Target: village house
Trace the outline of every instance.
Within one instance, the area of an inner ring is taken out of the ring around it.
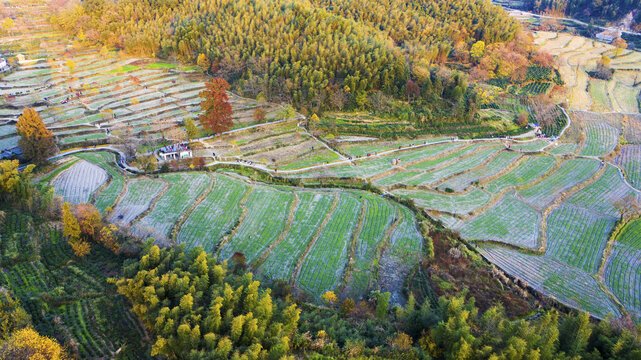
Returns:
[[[192,151],[188,145],[180,144],[172,144],[174,145],[163,146],[159,151],[159,155],[164,161],[168,160],[189,158],[193,156]]]
[[[11,70],[11,66],[8,63],[5,58],[0,58],[0,73],[4,73],[10,70]]]
[[[613,42],[616,39],[621,38],[622,34],[621,30],[617,29],[607,29],[595,35],[597,40],[602,41],[609,44]]]

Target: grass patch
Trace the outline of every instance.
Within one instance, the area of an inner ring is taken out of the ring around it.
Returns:
[[[107,74],[117,73],[128,72],[134,71],[139,69],[141,67],[134,65],[123,65],[125,66],[108,71]]]
[[[177,65],[176,64],[157,62],[159,63],[148,64],[147,67],[153,69],[173,69],[177,67]]]

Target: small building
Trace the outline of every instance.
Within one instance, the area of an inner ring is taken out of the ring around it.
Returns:
[[[610,44],[611,43],[616,39],[621,38],[622,34],[621,30],[617,29],[607,29],[595,35],[597,40]]]
[[[22,64],[26,62],[26,56],[22,54],[18,54],[17,53],[16,58],[19,64]]]
[[[175,144],[162,147],[159,151],[159,155],[164,161],[168,160],[189,158],[193,156],[192,151],[188,145],[183,144]]]
[[[0,73],[4,73],[10,70],[11,70],[11,66],[8,63],[5,58],[0,58]]]

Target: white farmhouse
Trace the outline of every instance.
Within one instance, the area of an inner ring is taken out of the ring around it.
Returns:
[[[189,158],[193,156],[192,151],[188,145],[180,144],[175,144],[166,146],[160,149],[158,153],[161,158],[166,161],[167,160]]]
[[[622,34],[621,30],[617,29],[607,29],[597,34],[596,35],[596,39],[600,41],[602,41],[609,44],[610,43],[616,39],[621,38]]]
[[[4,73],[10,70],[11,68],[11,67],[8,63],[5,58],[0,58],[0,73]]]

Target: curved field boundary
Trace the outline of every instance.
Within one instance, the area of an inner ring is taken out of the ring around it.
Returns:
[[[296,258],[295,256],[296,262],[291,273],[290,280],[291,285],[296,283],[297,277],[301,270],[303,262],[327,225],[334,215],[338,204],[340,196],[339,193],[335,193],[330,207],[326,213],[321,224],[317,228],[313,234],[311,239],[307,242],[307,246],[303,250]]]
[[[611,314],[618,317],[621,313],[617,305],[604,293],[599,284],[591,275],[545,256],[526,254],[503,247],[485,245],[478,248],[484,257],[499,268],[517,278],[522,280],[530,287],[571,307],[583,309],[590,312],[592,316],[602,319]]]
[[[270,244],[277,240],[284,230],[286,226],[288,211],[295,195],[290,191],[285,191],[263,186],[255,186],[252,192],[244,205],[248,209],[247,214],[240,226],[235,232],[233,236],[219,251],[219,257],[222,259],[228,259],[236,252],[244,253],[247,263],[252,263],[261,253],[267,249]]]
[[[124,225],[134,224],[138,220],[143,217],[151,210],[158,199],[169,190],[170,184],[161,180],[146,178],[138,178],[128,182],[124,188],[120,198],[113,210],[108,216],[110,221]]]
[[[213,188],[206,197],[193,210],[182,225],[176,235],[176,242],[183,243],[189,248],[196,246],[203,246],[204,249],[209,252],[216,248],[218,244],[236,225],[239,221],[242,211],[241,201],[245,197],[249,190],[249,186],[244,182],[235,180],[227,176],[218,173],[215,177]]]
[[[604,257],[604,262],[601,268],[602,275],[607,286],[622,303],[635,314],[638,319],[641,315],[641,220],[637,219],[628,222],[612,234],[611,241],[611,248],[605,251],[609,256]]]
[[[194,210],[205,200],[214,188],[216,183],[215,177],[210,174],[207,174],[211,180],[207,189],[199,195],[191,205],[178,219],[173,225],[170,232],[170,237],[173,242],[176,243],[178,234],[183,225],[188,219],[191,215]]]
[[[515,197],[514,193],[506,193],[495,206],[480,214],[472,219],[465,221],[456,227],[463,237],[471,241],[487,241],[502,242],[516,246],[531,249],[536,248],[540,230],[541,215]]]
[[[359,225],[353,214],[360,213],[364,215],[363,206],[359,200],[350,194],[340,194],[336,208],[332,213],[331,217],[321,231],[319,236],[304,255],[299,270],[293,278],[296,285],[305,291],[318,297],[326,291],[335,290],[339,284],[349,259],[350,243]]]
[[[206,189],[211,181],[210,177],[204,174],[194,173],[175,173],[162,176],[161,179],[167,181],[170,186],[162,195],[155,200],[149,211],[134,224],[137,232],[141,235],[147,233],[153,236],[158,240],[166,240],[173,225],[184,212],[189,208],[191,203]]]
[[[84,160],[80,160],[67,169],[58,174],[51,182],[57,193],[61,195],[66,201],[74,204],[85,203],[90,201],[94,192],[100,188],[108,179],[107,172],[100,167]]]
[[[251,263],[251,269],[254,271],[260,267],[268,256],[271,254],[272,250],[280,244],[289,234],[293,224],[295,216],[296,211],[298,210],[299,202],[300,202],[298,193],[293,190],[293,199],[289,205],[289,209],[287,213],[287,218],[284,229],[276,240],[270,243],[268,247]]]

